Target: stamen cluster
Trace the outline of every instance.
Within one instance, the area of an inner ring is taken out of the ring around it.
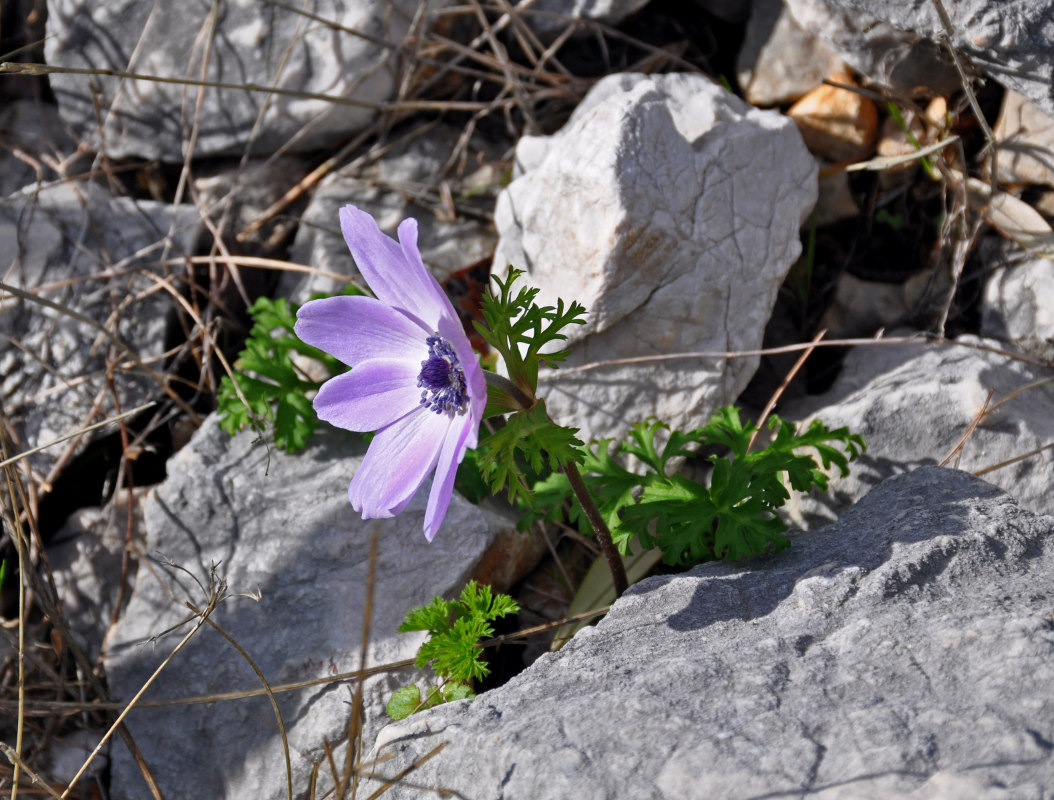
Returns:
[[[417,386],[423,389],[420,401],[421,405],[437,414],[464,414],[468,404],[468,395],[465,375],[453,347],[437,333],[426,339],[429,349],[429,357],[421,362],[421,370],[418,377]]]

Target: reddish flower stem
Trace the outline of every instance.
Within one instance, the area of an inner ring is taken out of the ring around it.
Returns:
[[[620,556],[614,544],[609,530],[591,494],[587,488],[575,463],[569,461],[563,468],[571,486],[594,530],[612,575],[616,599],[622,595],[628,587],[628,579]]]

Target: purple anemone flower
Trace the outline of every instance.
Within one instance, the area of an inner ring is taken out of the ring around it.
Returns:
[[[435,471],[424,520],[424,534],[430,542],[440,527],[451,498],[456,470],[467,449],[475,447],[487,393],[483,372],[451,304],[434,277],[425,269],[417,245],[417,221],[406,218],[398,227],[399,242],[383,234],[371,215],[350,205],[340,209],[341,228],[356,264],[377,298],[341,296],[307,302],[299,311],[295,331],[302,340],[332,355],[353,368],[325,382],[313,402],[319,418],[350,431],[377,431],[349,487],[350,504],[365,518],[388,518],[403,511],[426,478]]]

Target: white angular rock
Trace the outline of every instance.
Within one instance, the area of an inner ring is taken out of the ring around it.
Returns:
[[[440,280],[489,256],[493,251],[496,239],[491,226],[478,219],[464,217],[456,220],[438,219],[433,208],[413,201],[415,194],[426,193],[433,188],[458,139],[459,132],[450,128],[440,127],[410,141],[368,167],[338,170],[322,181],[303,214],[290,257],[292,261],[332,273],[358,278],[358,272],[340,231],[338,212],[343,205],[352,204],[372,213],[382,230],[393,236],[399,223],[408,216],[417,219],[419,227],[418,241],[424,262]],[[297,303],[304,303],[315,293],[335,293],[344,288],[344,282],[323,276],[288,273],[281,279],[278,292]],[[486,152],[487,146],[474,140],[470,153]],[[451,190],[457,194],[462,188],[455,185]]]
[[[554,305],[558,297],[585,305],[588,324],[567,330],[575,348],[564,369],[545,375],[540,391],[555,419],[582,429],[585,437],[624,436],[629,425],[652,414],[677,427],[704,425],[715,408],[736,398],[757,368],[757,359],[688,358],[575,372],[572,368],[600,360],[701,351],[749,350],[758,347],[779,287],[800,250],[799,227],[817,199],[817,169],[792,121],[776,113],[753,109],[700,74],[656,75],[620,74],[599,81],[561,131],[550,137],[525,137],[517,147],[517,176],[499,199],[494,218],[501,238],[494,259],[495,272],[510,266],[527,270],[527,280],[540,289],[539,303]]]
[[[379,770],[386,777],[415,765],[405,784],[398,782],[383,795],[394,800],[423,797],[420,787],[468,798],[516,800],[639,798],[658,800],[739,800],[774,797],[880,800],[1041,799],[1054,779],[1054,637],[1051,632],[1049,585],[1054,578],[1054,518],[1032,515],[992,485],[958,471],[926,468],[885,481],[828,529],[794,536],[792,546],[778,555],[736,564],[706,564],[680,575],[650,578],[631,588],[596,628],[586,628],[558,653],[544,656],[507,684],[476,698],[412,716],[381,731],[373,755],[390,757]],[[445,747],[426,761],[422,757],[444,742]]]
[[[322,0],[311,5],[310,12],[338,28],[288,9],[254,0],[233,0],[220,4],[215,33],[209,37],[211,4],[153,3],[110,4],[83,0],[49,0],[45,54],[48,65],[115,70],[177,79],[201,80],[203,59],[208,56],[204,80],[239,85],[247,84],[349,99],[365,105],[344,104],[325,99],[232,88],[207,88],[200,115],[196,116],[197,87],[100,76],[57,74],[50,76],[61,114],[81,139],[112,157],[140,157],[181,163],[193,124],[198,123],[195,155],[270,154],[296,137],[294,151],[322,148],[363,128],[375,115],[375,105],[387,101],[394,91],[394,68],[389,62],[392,49],[369,39],[400,45],[409,28],[409,21],[418,4],[413,0]],[[96,102],[100,105],[103,122],[100,130]]]
[[[743,44],[737,57],[737,79],[747,101],[753,105],[768,106],[793,102],[822,83],[823,79],[845,70],[844,62],[824,43],[798,26],[781,0],[754,0],[747,25]]]
[[[998,143],[997,158],[997,175],[1001,183],[1024,183],[1044,185],[1054,187],[1054,113],[1045,113],[1035,104],[1017,92],[1007,91],[999,118],[993,132]]]
[[[827,393],[783,410],[787,419],[820,419],[831,428],[845,426],[863,437],[869,449],[851,465],[851,476],[832,481],[829,493],[795,494],[784,508],[787,518],[796,526],[814,528],[840,517],[842,511],[887,477],[927,464],[938,464],[955,449],[982,408],[989,391],[993,391],[992,406],[1023,387],[1041,379],[1054,376],[1053,372],[995,353],[964,346],[919,345],[858,347],[848,355],[842,373]],[[958,457],[949,464],[969,472],[980,471],[1054,442],[1054,391],[1049,384],[1022,392],[990,412],[974,430]],[[1054,472],[1054,451],[1047,449],[1033,456],[984,474],[985,479],[1007,491],[1025,508],[1039,513],[1054,514],[1054,497],[1050,490],[1050,477]],[[1000,348],[1000,342],[964,336],[958,342]]]
[[[98,322],[117,334],[141,360],[155,359],[163,352],[167,313],[176,303],[162,285],[180,270],[160,263],[161,258],[188,254],[199,221],[193,206],[174,207],[113,196],[95,183],[69,183],[42,187],[0,199],[0,250],[9,255],[3,281]],[[108,359],[118,365],[112,372],[122,409],[128,410],[161,393],[156,381],[131,361],[128,352],[111,351],[111,342],[96,329],[80,319],[33,301],[7,296],[0,317],[0,389],[5,397],[6,413],[15,421],[25,449],[48,442],[116,412],[105,372]],[[31,456],[27,462],[43,474],[63,452],[61,445]]]
[[[784,0],[798,25],[825,41],[853,67],[873,79],[909,93],[921,85],[947,96],[959,88],[960,78],[936,43],[945,32],[933,2],[903,2],[899,0]],[[944,6],[950,16],[955,33],[951,40],[958,52],[999,83],[1028,97],[1049,114],[1054,115],[1054,7],[1050,0],[1035,2],[1004,2],[1000,0],[945,0]]]
[[[220,430],[214,415],[168,464],[168,479],[146,500],[144,553],[161,554],[188,572],[141,563],[129,607],[106,644],[106,668],[112,695],[129,700],[187,630],[186,626],[152,644],[143,643],[186,617],[186,599],[203,608],[206,601],[194,579],[207,585],[212,564],[231,592],[259,592],[259,602],[235,595],[221,604],[212,618],[249,653],[272,685],[311,680],[358,669],[363,632],[371,535],[380,533],[367,658],[370,667],[412,657],[423,637],[395,632],[409,608],[458,592],[492,538],[510,524],[455,495],[437,538],[428,544],[421,530],[427,492],[421,490],[403,515],[387,520],[361,520],[347,502],[347,487],[365,449],[360,437],[327,427],[318,433],[308,449],[292,456],[255,444],[252,430],[232,438]],[[284,759],[275,717],[266,696],[236,701],[133,711],[126,721],[168,800],[201,799],[203,785],[215,800],[286,798]],[[296,796],[305,795],[312,763],[325,759],[324,741],[344,752],[354,684],[323,684],[277,695],[288,731]],[[260,687],[259,679],[229,643],[206,625],[161,675],[145,698],[180,697]],[[384,707],[394,689],[418,676],[415,671],[372,677],[365,685],[365,744],[385,721]],[[113,751],[111,796],[117,800],[138,800],[148,792],[126,748],[118,742]]]
[[[984,335],[1015,343],[1031,351],[1054,352],[1054,261],[1042,258],[1022,257],[1007,265],[998,267],[987,280],[982,301],[982,331]]]

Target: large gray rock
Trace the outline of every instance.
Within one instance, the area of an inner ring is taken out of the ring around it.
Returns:
[[[538,302],[579,301],[588,310],[587,324],[567,330],[574,347],[567,368],[607,359],[701,351],[747,350],[759,347],[780,284],[800,251],[799,226],[817,199],[816,167],[792,121],[776,113],[754,109],[703,76],[691,74],[656,75],[623,74],[606,77],[593,88],[561,131],[550,137],[524,137],[517,146],[517,177],[499,198],[494,218],[500,237],[493,268],[525,268],[527,281],[540,289]],[[624,435],[629,425],[652,414],[677,427],[704,425],[715,408],[738,397],[756,368],[758,359],[682,358],[654,363],[606,367],[578,373],[566,368],[545,375],[540,389],[555,420],[581,428],[586,437]]]
[[[108,69],[177,79],[201,80],[203,58],[209,53],[204,80],[239,85],[247,84],[363,101],[367,106],[343,104],[326,99],[237,89],[207,88],[199,116],[196,112],[197,87],[100,76],[56,74],[50,78],[62,115],[85,142],[113,157],[143,157],[181,163],[192,126],[198,124],[195,155],[269,154],[291,142],[294,150],[320,149],[364,127],[376,114],[369,105],[386,102],[395,90],[394,66],[389,63],[393,49],[374,40],[401,45],[417,3],[410,0],[324,0],[311,4],[309,11],[337,28],[287,9],[254,0],[229,0],[218,5],[219,14],[214,35],[209,36],[212,2],[176,3],[100,3],[89,0],[48,0],[47,63],[78,68]]]
[[[44,186],[0,199],[0,248],[10,260],[3,281],[93,320],[115,333],[143,361],[152,361],[155,374],[162,369],[155,359],[164,351],[167,314],[176,304],[162,284],[180,273],[179,268],[163,265],[160,260],[189,254],[198,221],[195,209],[113,197],[103,188],[90,182]],[[116,413],[106,373],[108,363],[113,363],[113,382],[124,411],[163,393],[156,381],[87,322],[36,302],[7,296],[0,317],[0,388],[5,398],[5,411],[15,422],[24,449],[44,443]],[[46,473],[71,443],[32,455],[27,463],[40,473]]]
[[[1044,369],[992,352],[965,347],[922,345],[856,348],[847,358],[842,373],[828,392],[801,405],[785,408],[787,418],[821,419],[831,428],[845,426],[865,439],[869,449],[853,463],[850,477],[833,481],[829,493],[795,494],[784,509],[792,524],[814,528],[840,517],[841,512],[885,478],[923,465],[939,463],[954,450],[983,407],[988,391],[993,391],[991,406],[1035,381],[1054,377],[1054,370]],[[1022,392],[989,413],[975,429],[952,466],[971,472],[1000,464],[1054,441],[1054,392],[1050,383]],[[1054,497],[1050,490],[1050,477],[1054,472],[1054,451],[1049,449],[986,474],[984,478],[1012,494],[1022,506],[1038,513],[1054,514]],[[963,336],[959,342],[999,348],[1000,342]]]
[[[945,33],[934,3],[894,0],[784,0],[798,25],[825,41],[852,66],[873,79],[908,93],[922,85],[947,96],[958,86],[959,78],[948,58],[936,44]],[[956,30],[952,42],[959,53],[973,62],[988,76],[1030,98],[1050,115],[1054,113],[1054,4],[1049,0],[1034,2],[1004,2],[1000,0],[945,0],[943,4]]]
[[[418,786],[450,790],[472,800],[662,798],[685,800],[770,797],[879,798],[1041,798],[1054,779],[1054,638],[1049,587],[1054,577],[1054,518],[1033,516],[993,486],[962,472],[927,467],[881,484],[834,526],[795,538],[790,548],[779,555],[740,564],[706,564],[685,574],[647,579],[629,590],[596,628],[584,630],[558,653],[545,656],[507,685],[476,698],[410,717],[382,731],[373,755],[384,757],[383,775],[394,775],[444,742],[447,746],[383,795],[392,799],[421,797]]]
[[[441,595],[456,594],[493,537],[509,524],[455,496],[437,538],[429,544],[421,531],[425,500],[423,491],[399,518],[362,521],[347,502],[347,486],[363,451],[361,438],[333,429],[321,430],[307,450],[292,456],[255,444],[251,430],[232,438],[219,429],[214,415],[168,464],[169,478],[147,499],[145,553],[160,554],[186,571],[164,568],[158,563],[140,564],[134,594],[106,649],[106,669],[113,696],[129,700],[188,629],[186,625],[145,647],[144,643],[186,617],[186,599],[203,608],[206,601],[194,579],[208,585],[212,564],[231,592],[259,592],[260,601],[234,596],[222,603],[212,618],[250,654],[272,685],[304,681],[358,669],[365,613],[370,540],[373,532],[380,534],[367,658],[370,667],[413,657],[422,637],[395,632],[408,610]],[[265,696],[230,702],[133,711],[126,721],[167,799],[201,798],[204,785],[210,798],[285,798],[284,760],[275,717]],[[324,741],[339,749],[346,741],[354,683],[320,685],[278,695],[289,737],[295,792],[305,793],[312,763],[325,759]],[[212,629],[205,628],[179,653],[145,698],[184,697],[260,687],[259,681],[240,655]],[[365,747],[385,720],[384,707],[394,689],[419,676],[414,671],[372,678],[365,684]],[[114,747],[112,796],[117,800],[138,800],[148,792],[126,747]]]
[[[492,226],[480,217],[438,218],[434,205],[425,201],[435,190],[444,165],[454,152],[460,133],[450,127],[439,127],[400,146],[365,168],[357,165],[338,170],[322,181],[302,216],[290,256],[292,261],[335,274],[361,279],[341,232],[338,217],[339,209],[350,203],[374,215],[383,230],[394,236],[399,223],[407,217],[416,218],[419,226],[418,242],[424,262],[440,280],[487,257],[493,252],[496,240]],[[280,283],[278,293],[302,304],[315,293],[336,293],[345,287],[343,281],[317,274],[285,273]],[[451,181],[448,185],[455,196],[475,189],[485,196],[497,187],[470,186],[467,181]],[[474,138],[469,147],[470,153],[497,156],[493,148]],[[484,166],[473,174],[490,172]]]

